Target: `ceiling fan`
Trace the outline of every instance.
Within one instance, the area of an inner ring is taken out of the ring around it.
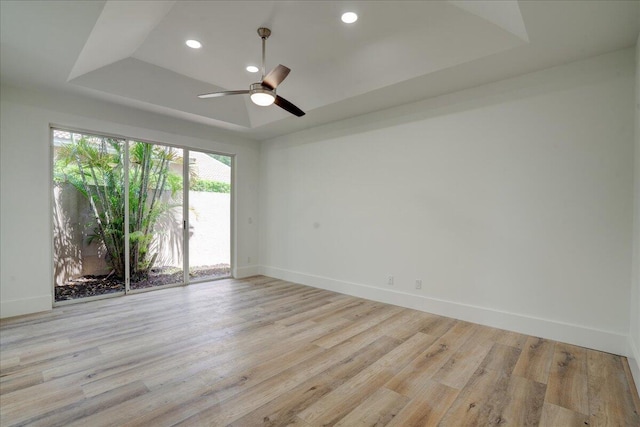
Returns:
[[[300,117],[305,115],[305,112],[290,102],[276,94],[276,88],[287,76],[291,70],[287,67],[281,64],[277,66],[265,76],[265,51],[266,39],[270,36],[271,32],[268,28],[261,27],[256,31],[262,40],[262,56],[261,81],[256,83],[251,83],[249,90],[237,90],[216,92],[198,95],[199,99],[219,97],[230,95],[249,94],[253,103],[260,106],[267,106],[274,104],[294,115]]]

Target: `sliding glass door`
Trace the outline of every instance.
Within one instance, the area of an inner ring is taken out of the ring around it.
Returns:
[[[56,302],[122,294],[156,288],[185,284],[191,281],[207,281],[231,275],[230,257],[231,157],[163,145],[57,129],[52,129],[53,151],[53,208],[54,290]]]

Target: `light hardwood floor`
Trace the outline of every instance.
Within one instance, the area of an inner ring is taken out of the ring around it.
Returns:
[[[226,280],[56,308],[50,312],[0,321],[1,350],[0,421],[1,426],[201,426],[214,425],[259,426],[263,425],[416,426],[538,425],[551,426],[640,426],[635,392],[623,357],[366,300],[259,276],[243,280]]]

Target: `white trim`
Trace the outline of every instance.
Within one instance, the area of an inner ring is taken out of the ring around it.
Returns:
[[[245,278],[262,274],[262,266],[252,265],[254,266],[248,266],[236,268],[232,268],[232,278],[238,279]]]
[[[191,284],[189,275],[190,263],[189,259],[190,249],[189,233],[190,225],[189,211],[190,203],[190,191],[191,177],[189,173],[190,161],[190,150],[187,148],[183,148],[182,151],[183,166],[182,170],[183,188],[182,212],[183,218],[182,225],[182,229],[183,273],[183,284]]]
[[[49,160],[48,164],[49,170],[49,204],[48,208],[49,216],[49,221],[48,238],[50,250],[49,263],[49,274],[51,289],[50,303],[52,309],[55,304],[55,290],[56,284],[54,256],[55,252],[54,231],[55,227],[54,222],[55,190],[54,177],[54,140],[53,142],[54,129],[53,125],[49,123],[48,132]],[[1,311],[0,313],[0,317],[4,317]]]
[[[4,300],[0,302],[0,318],[5,318],[12,317],[46,311],[50,311],[52,308],[52,295],[44,295],[42,296],[9,300]]]
[[[602,330],[559,321],[528,316],[484,307],[433,298],[354,283],[267,266],[260,266],[260,273],[267,276],[367,299],[391,304],[498,328],[525,334],[563,342],[620,355],[626,355],[628,351],[628,335],[620,333]]]
[[[230,166],[230,194],[229,217],[230,221],[229,226],[229,230],[230,244],[229,248],[230,262],[230,268],[232,273],[239,262],[237,251],[238,246],[237,242],[239,233],[237,228],[238,220],[237,222],[236,214],[238,211],[235,204],[238,199],[236,195],[236,184],[237,180],[236,175],[236,154],[225,155],[231,159]]]
[[[628,342],[629,348],[627,357],[629,365],[638,394],[640,395],[640,349],[631,336],[629,336]]]
[[[125,294],[127,294],[131,291],[130,284],[130,275],[131,269],[130,262],[131,258],[130,237],[130,233],[129,229],[130,225],[130,187],[129,183],[130,153],[132,139],[124,139],[123,142],[124,149],[123,158],[123,182],[124,186],[123,193],[127,197],[124,197],[124,220],[123,224],[124,232],[124,251],[125,269],[124,273],[125,279]]]

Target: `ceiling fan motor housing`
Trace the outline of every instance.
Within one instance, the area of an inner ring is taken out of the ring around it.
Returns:
[[[265,93],[273,95],[275,98],[276,94],[275,89],[271,89],[264,86],[261,82],[256,82],[258,83],[252,83],[250,86],[250,94],[257,93]]]

